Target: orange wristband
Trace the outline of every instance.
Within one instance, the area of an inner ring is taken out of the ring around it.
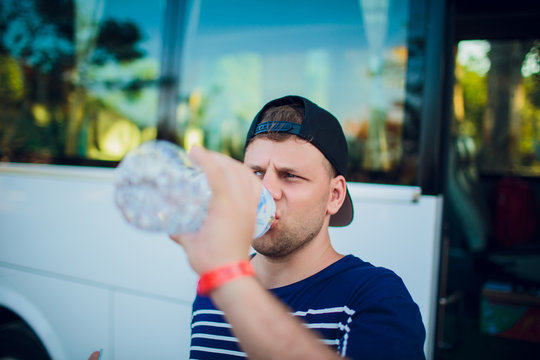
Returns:
[[[213,290],[234,279],[247,276],[256,276],[249,260],[244,260],[238,262],[223,266],[209,271],[201,275],[197,288],[197,292],[199,295],[206,296]]]

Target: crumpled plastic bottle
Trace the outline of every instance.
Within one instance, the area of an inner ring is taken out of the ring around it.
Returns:
[[[114,196],[115,202],[128,223],[142,230],[172,234],[182,234],[195,232],[200,229],[206,217],[209,204],[212,194],[204,172],[193,162],[181,147],[164,140],[155,140],[146,142],[127,153],[115,170]],[[267,189],[263,185],[257,212],[257,219],[254,237],[260,237],[269,229],[275,217],[275,202]]]

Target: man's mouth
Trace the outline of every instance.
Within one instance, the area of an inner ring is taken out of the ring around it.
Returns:
[[[280,217],[278,217],[280,216],[276,214],[274,220],[271,225],[270,229],[272,229],[276,227],[278,222],[279,222]]]

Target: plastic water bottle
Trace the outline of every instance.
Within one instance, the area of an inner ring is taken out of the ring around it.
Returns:
[[[133,150],[127,153],[115,170],[115,179],[114,196],[116,204],[121,211],[125,219],[132,225],[140,229],[148,231],[163,232],[169,234],[183,234],[196,232],[202,225],[206,217],[211,196],[211,191],[204,172],[195,164],[190,159],[182,148],[172,143],[163,140],[147,141]],[[275,217],[275,202],[267,189],[263,186],[257,212],[256,227],[254,237],[260,237],[269,229]]]

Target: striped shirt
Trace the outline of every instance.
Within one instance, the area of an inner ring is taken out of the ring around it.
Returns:
[[[304,324],[318,334],[322,342],[332,347],[341,355],[350,358],[375,359],[424,359],[423,346],[425,334],[418,307],[413,301],[400,278],[389,270],[372,266],[350,254],[315,275],[296,283],[270,290],[292,309],[292,314],[302,320]],[[239,345],[237,338],[232,335],[230,326],[225,320],[222,312],[216,309],[209,298],[197,296],[193,304],[190,358],[194,360],[213,359],[242,359],[247,357]]]

